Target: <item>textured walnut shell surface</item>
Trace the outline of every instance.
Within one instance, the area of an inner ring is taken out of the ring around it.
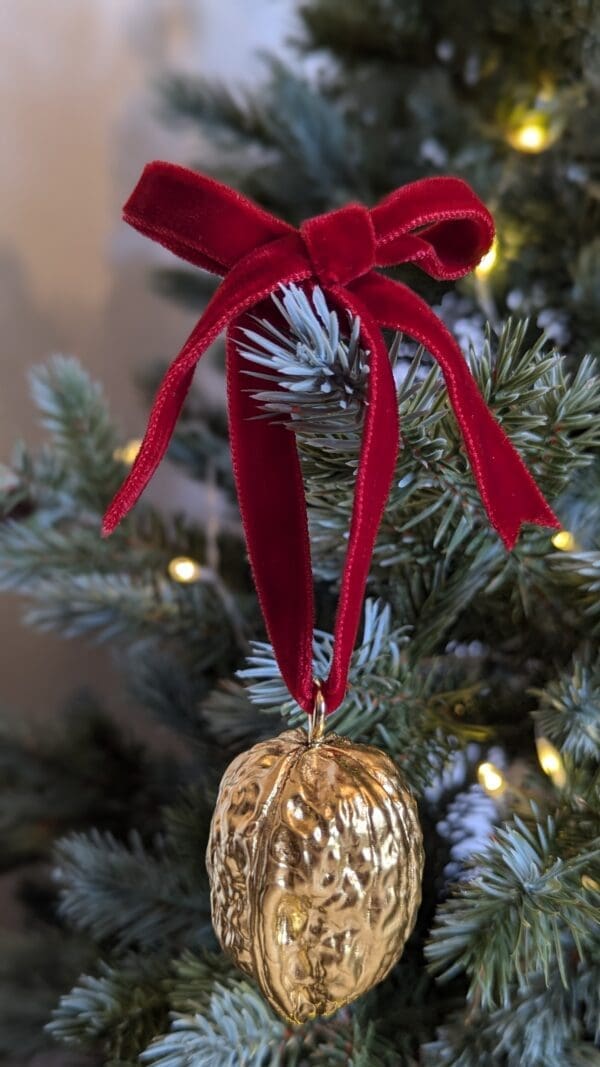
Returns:
[[[318,1015],[329,1015],[382,980],[398,958],[413,927],[420,901],[423,860],[422,838],[415,802],[394,763],[381,751],[332,734],[309,746],[304,730],[293,730],[257,745],[234,760],[223,777],[211,826],[207,857],[214,927],[223,949],[257,982],[275,1011],[296,1024]]]

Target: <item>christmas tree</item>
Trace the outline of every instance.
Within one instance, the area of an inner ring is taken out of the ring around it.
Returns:
[[[257,604],[239,524],[223,407],[191,393],[168,456],[206,489],[197,523],[141,503],[109,540],[100,539],[101,516],[132,462],[137,443],[122,440],[101,389],[73,359],[55,358],[32,374],[32,394],[49,439],[35,455],[21,446],[3,473],[0,575],[3,586],[24,595],[29,624],[113,642],[128,692],[174,734],[172,753],[141,746],[91,697],[77,697],[48,734],[33,738],[5,720],[1,756],[3,870],[39,863],[20,891],[32,917],[27,932],[9,939],[2,957],[0,1055],[23,1064],[48,1043],[63,1042],[76,1063],[197,1067],[303,1065],[505,1067],[600,1064],[600,653],[597,621],[600,566],[600,378],[592,355],[600,347],[598,200],[598,11],[591,3],[427,4],[420,0],[310,0],[302,5],[294,69],[271,57],[266,82],[251,95],[175,76],[162,89],[170,116],[195,125],[213,144],[211,171],[291,223],[355,200],[371,205],[398,185],[445,172],[467,179],[495,215],[498,241],[471,277],[448,286],[405,266],[395,273],[427,300],[457,336],[482,394],[562,521],[559,533],[529,526],[510,555],[487,522],[438,366],[406,336],[389,337],[403,443],[374,554],[347,698],[331,720],[337,733],[378,746],[394,758],[418,799],[426,853],[422,906],[402,959],[384,982],[339,1014],[294,1028],[277,1017],[251,982],[218,949],[211,923],[205,852],[220,777],[234,755],[306,718],[283,683]],[[274,296],[286,332],[260,319],[241,341],[249,385],[268,419],[288,419],[299,448],[309,509],[318,624],[314,642],[315,674],[326,676],[364,414],[369,361],[355,320],[329,307],[322,292],[287,285]],[[158,276],[159,287],[200,310],[207,293],[207,275],[177,268]]]

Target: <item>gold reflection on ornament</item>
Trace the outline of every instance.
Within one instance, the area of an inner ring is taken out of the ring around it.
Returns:
[[[207,856],[214,928],[224,950],[231,954],[239,967],[255,979],[272,1007],[286,1019],[298,1025],[316,1016],[332,1014],[382,980],[399,957],[413,927],[421,895],[423,847],[416,805],[397,768],[385,753],[332,734],[323,736],[321,722],[314,722],[312,744],[303,730],[289,731],[272,740],[261,742],[234,760],[223,777],[212,821]]]
[[[277,912],[277,939],[280,944],[288,944],[295,941],[302,934],[306,927],[309,911],[308,902],[288,893],[282,896]]]

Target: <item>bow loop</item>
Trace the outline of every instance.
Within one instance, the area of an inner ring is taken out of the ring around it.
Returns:
[[[416,181],[397,190],[373,208],[371,214],[377,238],[377,264],[383,266],[404,262],[414,262],[433,277],[440,280],[453,280],[462,276],[474,268],[491,245],[494,235],[494,224],[491,214],[467,184],[460,179],[449,177],[436,177]]]
[[[361,204],[350,204],[338,209],[312,218],[302,223],[300,230],[317,278],[323,286],[346,284],[370,271],[376,264],[376,238],[370,211]]]
[[[293,227],[265,211],[233,189],[204,175],[173,164],[157,161],[147,164],[123,211],[125,221],[142,233],[192,264],[216,274],[223,275],[240,260],[259,247],[276,239],[296,232]]]

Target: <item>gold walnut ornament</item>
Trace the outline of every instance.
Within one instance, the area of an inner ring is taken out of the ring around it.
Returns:
[[[213,923],[222,947],[246,973],[255,979],[274,1011],[296,1025],[335,1012],[383,979],[397,960],[414,925],[420,900],[424,854],[416,804],[393,761],[379,749],[324,732],[324,706],[319,693],[309,732],[297,728],[258,744],[232,762],[223,777],[211,825],[207,856]]]

